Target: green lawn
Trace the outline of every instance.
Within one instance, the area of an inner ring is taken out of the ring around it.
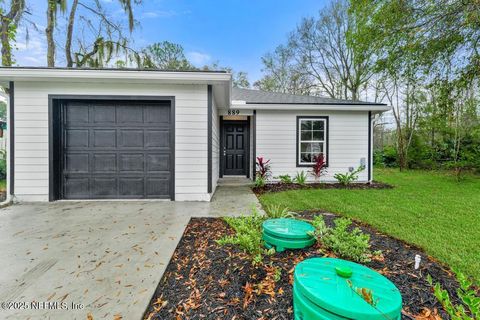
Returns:
[[[372,190],[298,190],[267,194],[260,197],[260,201],[265,205],[274,203],[283,205],[294,211],[321,209],[340,214],[368,223],[381,231],[421,247],[429,254],[457,269],[480,280],[480,177],[470,176],[458,183],[449,173],[418,171],[401,172],[391,169],[375,169],[375,179],[394,185],[394,189]]]
[[[6,189],[6,181],[5,179],[1,179],[0,182],[0,191],[5,191]]]

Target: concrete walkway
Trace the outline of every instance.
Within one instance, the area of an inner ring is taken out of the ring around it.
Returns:
[[[183,233],[184,229],[191,217],[215,217],[248,213],[252,206],[259,206],[257,199],[246,186],[233,187],[219,187],[212,203],[188,202],[148,202],[144,201],[100,202],[64,202],[14,205],[0,210],[0,302],[19,302],[13,306],[2,304],[0,311],[0,319],[86,319],[89,313],[96,319],[136,320],[141,318]],[[42,303],[36,306],[42,310],[32,310],[32,301]],[[18,310],[2,310],[10,307]],[[53,310],[59,308],[69,308],[62,310]]]

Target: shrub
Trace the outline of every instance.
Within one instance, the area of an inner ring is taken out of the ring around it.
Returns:
[[[262,231],[262,224],[265,219],[265,217],[261,215],[255,207],[250,215],[238,217],[225,217],[224,219],[229,226],[235,231],[235,235],[230,236],[226,236],[216,241],[218,244],[223,245],[230,244],[237,245],[245,251],[253,256],[262,254],[266,250],[263,248]]]
[[[316,216],[312,223],[315,228],[314,234],[321,245],[327,249],[331,250],[341,258],[363,263],[371,261],[372,252],[370,250],[370,236],[364,233],[357,227],[349,231],[352,221],[347,218],[339,218],[335,220],[335,227],[333,228],[327,227],[322,216]]]
[[[440,283],[433,284],[432,278],[428,274],[427,280],[431,286],[432,284],[434,289],[434,294],[437,299],[442,305],[444,309],[450,316],[452,320],[480,319],[480,297],[475,288],[479,286],[471,281],[461,273],[457,273],[457,279],[460,285],[460,286],[457,290],[457,295],[463,303],[457,305],[453,304],[447,291],[441,287]]]
[[[290,175],[286,174],[287,175],[281,175],[277,178],[279,178],[281,183],[285,184],[289,184],[293,183],[293,180]]]
[[[277,205],[271,204],[273,205],[267,205],[265,208],[266,216],[268,219],[285,218],[291,218],[295,216],[295,214],[294,213],[289,211],[288,208]]]
[[[326,162],[323,153],[321,153],[317,155],[313,156],[314,164],[310,173],[314,176],[316,182],[317,181],[318,181],[320,177],[326,173]]]
[[[266,180],[270,177],[271,173],[270,160],[266,160],[262,157],[257,157],[256,168],[257,168],[256,175],[258,177],[260,177]]]
[[[260,188],[265,186],[266,182],[266,178],[259,176],[257,176],[254,183],[255,185],[255,187]]]
[[[306,184],[307,176],[304,171],[300,171],[302,172],[297,172],[297,173],[294,179],[294,182],[302,186]]]
[[[358,168],[351,172],[348,172],[344,174],[340,173],[336,173],[334,176],[335,179],[341,184],[345,186],[346,186],[355,181],[358,180],[358,174],[366,168],[363,166],[359,166]]]
[[[269,250],[265,249],[262,237],[262,225],[265,220],[272,218],[290,218],[294,216],[288,209],[277,205],[266,206],[266,215],[263,215],[254,207],[251,214],[238,217],[225,217],[224,219],[229,226],[235,231],[234,235],[225,236],[216,241],[220,245],[226,245],[228,244],[237,245],[246,252],[250,254],[252,259],[252,264],[261,264],[264,255],[276,252],[273,248]]]

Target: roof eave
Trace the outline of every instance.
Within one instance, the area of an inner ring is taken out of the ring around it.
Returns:
[[[316,111],[374,111],[383,112],[391,110],[391,107],[387,105],[377,104],[310,104],[276,104],[272,103],[266,104],[253,104],[250,103],[246,104],[232,104],[231,109],[244,109],[267,110],[287,110]]]
[[[101,82],[106,80],[122,82],[123,81],[153,81],[175,83],[205,83],[212,84],[231,81],[231,73],[215,72],[193,72],[171,71],[132,70],[84,69],[58,69],[20,68],[0,68],[0,80],[5,81],[64,81],[67,79],[73,81],[88,81]]]

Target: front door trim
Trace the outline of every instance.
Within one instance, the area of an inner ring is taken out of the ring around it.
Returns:
[[[59,176],[61,169],[57,160],[62,149],[58,147],[60,122],[60,103],[70,100],[90,100],[123,101],[150,101],[154,102],[167,101],[170,103],[170,117],[171,121],[170,126],[170,133],[171,157],[170,166],[171,170],[170,175],[171,179],[170,184],[170,200],[175,201],[175,96],[145,96],[123,95],[64,95],[48,94],[49,146],[49,201],[55,201],[60,199],[60,185]]]

